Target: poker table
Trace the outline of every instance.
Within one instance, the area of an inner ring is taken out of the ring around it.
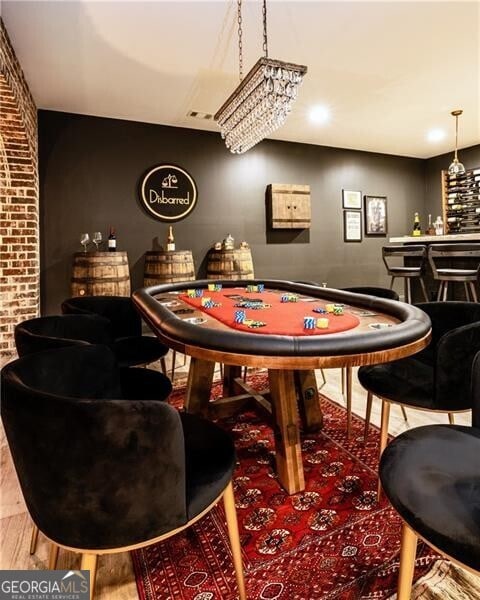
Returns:
[[[312,285],[281,280],[198,280],[191,282],[160,285],[137,290],[131,295],[139,312],[160,340],[172,348],[191,357],[185,401],[186,411],[207,416],[223,416],[231,414],[253,402],[273,417],[277,470],[280,482],[290,494],[302,491],[305,487],[300,445],[299,412],[307,431],[321,428],[323,419],[314,371],[318,368],[348,367],[387,362],[409,356],[423,349],[431,339],[431,324],[428,316],[418,308],[404,303]],[[260,392],[250,389],[239,375],[243,366],[268,369],[269,389]],[[210,399],[215,362],[224,364],[223,398],[215,401]]]

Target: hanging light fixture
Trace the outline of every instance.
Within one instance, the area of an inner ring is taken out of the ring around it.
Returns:
[[[451,115],[455,117],[456,121],[455,147],[455,152],[454,159],[450,165],[448,169],[449,175],[457,175],[465,173],[465,168],[463,164],[459,162],[457,153],[458,143],[458,117],[464,112],[461,110],[456,110],[451,112]]]
[[[260,58],[243,79],[242,18],[241,11],[242,0],[237,0],[239,53],[239,67],[240,83],[235,90],[214,116],[221,129],[221,134],[229,150],[233,153],[240,154],[245,152],[283,125],[297,96],[298,90],[308,67],[268,58],[266,0],[263,0],[263,45],[264,57]]]

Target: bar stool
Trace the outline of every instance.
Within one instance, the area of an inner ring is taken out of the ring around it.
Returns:
[[[437,297],[437,301],[442,300],[446,301],[448,297],[448,286],[449,282],[461,282],[464,286],[467,301],[478,302],[476,287],[477,275],[477,271],[480,260],[480,244],[476,243],[468,244],[437,244],[430,246],[428,253],[428,258],[434,279],[440,281]],[[445,267],[445,259],[461,260],[464,259],[477,259],[476,264],[472,264],[470,268],[457,268]]]
[[[382,249],[382,258],[387,270],[388,275],[390,275],[391,279],[390,289],[392,290],[395,278],[403,278],[405,286],[405,301],[411,303],[412,299],[411,294],[411,279],[415,278],[419,280],[425,301],[428,302],[428,298],[423,277],[425,273],[427,250],[425,245],[417,244],[413,245],[408,245],[384,246]],[[417,258],[417,266],[397,266],[388,261],[396,258]]]

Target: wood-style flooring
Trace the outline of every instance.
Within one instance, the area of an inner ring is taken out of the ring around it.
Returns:
[[[24,504],[4,434],[2,429],[0,435],[0,457],[1,461],[0,484],[0,527],[1,531],[0,562],[0,569],[47,569],[49,544],[40,534],[36,553],[30,556],[29,548],[32,525]],[[97,600],[134,600],[138,598],[130,556],[127,552],[100,557],[97,577],[96,594]],[[390,434],[397,435],[408,428],[433,423],[448,423],[447,415],[408,410],[408,423],[404,421],[400,408],[393,405],[390,420]],[[340,368],[325,371],[327,383],[320,389],[322,393],[341,404],[344,404],[341,392]],[[364,417],[366,393],[356,380],[354,375],[353,408],[355,413]],[[79,568],[79,559],[72,553],[60,551],[58,569]],[[380,422],[380,401],[374,400],[371,422],[378,426]],[[186,380],[188,365],[177,367],[175,379],[180,383]],[[457,424],[470,424],[470,414],[456,415],[455,420]],[[317,376],[320,388],[322,382],[318,371]],[[179,356],[176,363],[181,365],[182,361]]]

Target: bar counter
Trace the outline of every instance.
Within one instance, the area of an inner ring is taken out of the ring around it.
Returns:
[[[391,237],[389,240],[390,243],[416,243],[420,244],[429,243],[443,243],[466,242],[480,242],[480,232],[475,233],[461,234],[430,235],[412,236]]]

